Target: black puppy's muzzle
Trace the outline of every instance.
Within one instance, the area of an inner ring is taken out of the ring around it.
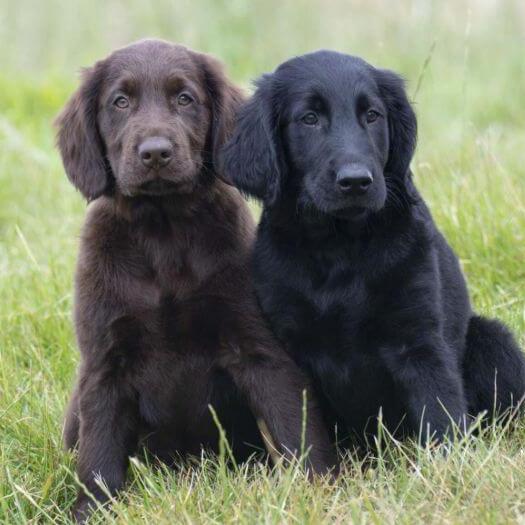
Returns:
[[[356,197],[365,195],[369,189],[373,182],[373,177],[371,172],[366,167],[357,165],[345,165],[337,173],[335,183],[336,181],[337,190],[345,196],[354,196]]]
[[[141,162],[146,168],[151,169],[158,170],[168,165],[172,159],[174,154],[172,143],[167,138],[158,136],[152,136],[154,137],[149,137],[142,141],[138,148],[137,152]]]

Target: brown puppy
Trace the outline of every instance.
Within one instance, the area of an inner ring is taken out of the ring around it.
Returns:
[[[100,477],[113,494],[123,486],[129,457],[143,443],[152,454],[169,463],[178,455],[199,454],[202,447],[218,450],[218,432],[208,406],[212,404],[227,434],[236,458],[242,461],[263,445],[257,426],[259,420],[280,453],[291,456],[301,447],[302,392],[308,385],[303,375],[281,350],[262,320],[250,282],[248,262],[254,234],[254,222],[240,193],[217,178],[214,165],[217,151],[228,136],[242,95],[226,78],[216,59],[166,42],[147,40],[117,51],[84,72],[83,82],[58,119],[58,144],[69,180],[91,201],[83,230],[76,274],[75,326],[82,357],[78,380],[65,421],[65,441],[68,448],[78,444],[78,473],[80,480],[100,502],[106,497],[94,478]],[[306,446],[312,446],[308,459],[313,472],[326,472],[335,460],[317,407],[309,395]],[[88,515],[91,498],[81,491],[74,510],[77,520]]]

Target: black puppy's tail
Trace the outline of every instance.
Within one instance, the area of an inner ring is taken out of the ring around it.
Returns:
[[[474,416],[485,410],[488,416],[496,417],[500,414],[511,409],[515,409],[525,398],[525,356],[519,347],[514,337],[507,327],[499,321],[485,318],[480,316],[473,316],[470,320],[467,334],[466,349],[463,364],[463,374],[468,403],[469,413]]]

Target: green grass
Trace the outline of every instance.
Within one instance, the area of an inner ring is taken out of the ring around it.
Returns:
[[[420,122],[420,139],[414,166],[418,183],[439,224],[461,258],[477,311],[504,319],[525,343],[525,59],[524,2],[479,0],[475,2],[385,1],[300,0],[293,2],[266,0],[125,1],[0,0],[0,343],[0,523],[68,523],[68,510],[75,496],[74,458],[62,451],[60,438],[62,415],[78,359],[71,324],[72,272],[85,205],[66,179],[53,143],[52,119],[76,85],[76,71],[117,46],[143,36],[161,36],[221,56],[234,79],[244,85],[289,56],[325,46],[363,56],[372,63],[397,70],[407,77]],[[113,515],[98,513],[98,519],[123,523],[500,523],[525,523],[525,423],[511,430],[488,430],[482,439],[468,439],[445,457],[409,445],[401,447],[392,442],[363,470],[356,458],[348,458],[346,475],[333,486],[320,482],[310,485],[295,466],[273,473],[260,465],[229,472],[220,458],[209,458],[176,474],[134,464],[129,489]]]

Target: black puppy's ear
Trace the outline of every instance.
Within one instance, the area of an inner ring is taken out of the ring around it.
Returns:
[[[94,199],[107,192],[110,185],[109,169],[105,160],[103,143],[98,131],[97,120],[99,94],[103,78],[103,62],[99,62],[94,67],[83,70],[81,86],[72,96],[56,120],[55,124],[58,128],[57,143],[66,173],[70,181],[84,196],[89,201]]]
[[[388,113],[389,137],[389,156],[385,169],[386,173],[403,176],[407,173],[415,150],[417,138],[417,122],[415,114],[406,94],[404,81],[399,75],[387,70],[376,70],[376,79],[382,98],[386,105]]]
[[[274,101],[273,75],[265,75],[256,82],[257,89],[253,96],[240,110],[233,136],[223,149],[222,156],[222,168],[226,176],[243,192],[264,201],[266,205],[271,205],[277,200],[283,175],[282,154],[279,135],[277,111]]]
[[[211,101],[212,109],[211,123],[207,150],[211,153],[210,162],[215,173],[223,178],[220,172],[218,159],[220,151],[222,147],[230,137],[234,129],[237,113],[244,100],[244,96],[241,90],[228,79],[224,71],[224,66],[216,59],[210,56],[198,53],[198,57],[203,68],[205,84]],[[229,183],[227,179],[224,180]]]

